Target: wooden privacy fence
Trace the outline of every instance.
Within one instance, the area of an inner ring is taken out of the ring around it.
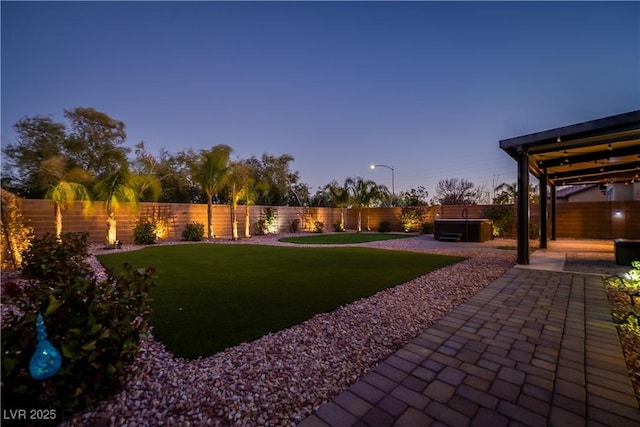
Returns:
[[[611,239],[617,238],[640,239],[640,201],[620,202],[589,202],[557,204],[557,219],[556,226],[558,238],[578,238]],[[126,206],[116,213],[118,239],[125,243],[133,243],[133,229],[138,221],[153,220],[161,226],[164,238],[180,239],[185,226],[189,223],[207,224],[207,206],[202,204],[159,203],[142,202],[136,210]],[[89,232],[91,242],[106,242],[107,217],[103,202],[94,202],[90,210],[83,212],[82,202],[77,202],[63,212],[63,232],[84,231]],[[315,212],[315,220],[323,222],[325,231],[333,231],[332,224],[340,220],[341,208],[310,208],[273,206],[279,232],[289,232],[291,221],[300,220],[300,231],[312,229],[314,216],[310,214]],[[54,233],[54,213],[52,201],[47,200],[22,199],[22,213],[34,230],[34,234],[39,237],[47,233]],[[389,221],[392,231],[401,231],[401,208],[362,208],[362,231],[377,231],[381,221]],[[485,218],[485,205],[475,205],[463,206],[425,206],[427,223],[439,218],[462,218],[462,210],[467,208],[468,218]],[[213,224],[216,237],[231,238],[230,208],[226,205],[213,205]],[[254,226],[267,207],[261,206],[250,206],[250,234],[255,234]],[[344,209],[347,230],[355,230],[357,225],[357,208]],[[237,213],[239,237],[244,236],[245,218],[245,206],[238,206]],[[539,223],[539,207],[532,204],[530,212],[530,223]]]

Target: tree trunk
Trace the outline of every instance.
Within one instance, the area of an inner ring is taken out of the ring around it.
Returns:
[[[62,231],[62,210],[61,206],[59,202],[54,202],[55,228],[56,236],[59,240],[60,239]]]
[[[362,210],[358,209],[358,214],[357,227],[357,231],[360,232],[362,231],[362,224],[361,211]]]
[[[251,237],[250,232],[250,213],[249,206],[248,202],[245,206],[245,230],[244,234],[245,238],[247,238]]]
[[[207,205],[207,209],[208,231],[208,238],[211,239],[215,238],[214,230],[213,225],[213,211],[212,196],[208,196]]]
[[[231,223],[232,227],[232,240],[238,240],[238,225],[236,209],[236,204],[232,203],[230,206]]]
[[[109,245],[115,245],[117,238],[117,226],[115,218],[113,213],[112,213],[108,215],[107,226],[107,233],[106,238],[108,246]]]

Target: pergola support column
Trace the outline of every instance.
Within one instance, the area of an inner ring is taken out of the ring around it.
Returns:
[[[540,212],[539,225],[540,223],[539,238],[539,245],[540,249],[547,249],[547,229],[548,211],[547,199],[548,195],[547,191],[548,181],[546,169],[540,177],[539,182],[539,196],[540,200],[539,202]]]
[[[556,240],[556,187],[555,183],[550,184],[551,218],[551,240],[554,241]]]
[[[528,155],[525,148],[518,149],[517,160],[518,175],[517,182],[518,189],[517,196],[517,264],[529,265],[529,172]]]

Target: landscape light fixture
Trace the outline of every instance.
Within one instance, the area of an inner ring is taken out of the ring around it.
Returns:
[[[391,205],[393,208],[393,201],[395,197],[395,187],[394,168],[393,166],[389,166],[382,164],[372,164],[370,169],[374,169],[377,167],[384,167],[390,170],[391,170],[392,180],[392,196]]]

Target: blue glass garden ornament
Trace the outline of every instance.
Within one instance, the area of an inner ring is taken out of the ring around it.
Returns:
[[[60,353],[47,338],[46,328],[43,321],[41,314],[38,314],[36,325],[36,333],[37,343],[35,351],[30,360],[29,371],[32,377],[37,380],[44,380],[56,374],[59,370],[61,366],[62,358]]]

